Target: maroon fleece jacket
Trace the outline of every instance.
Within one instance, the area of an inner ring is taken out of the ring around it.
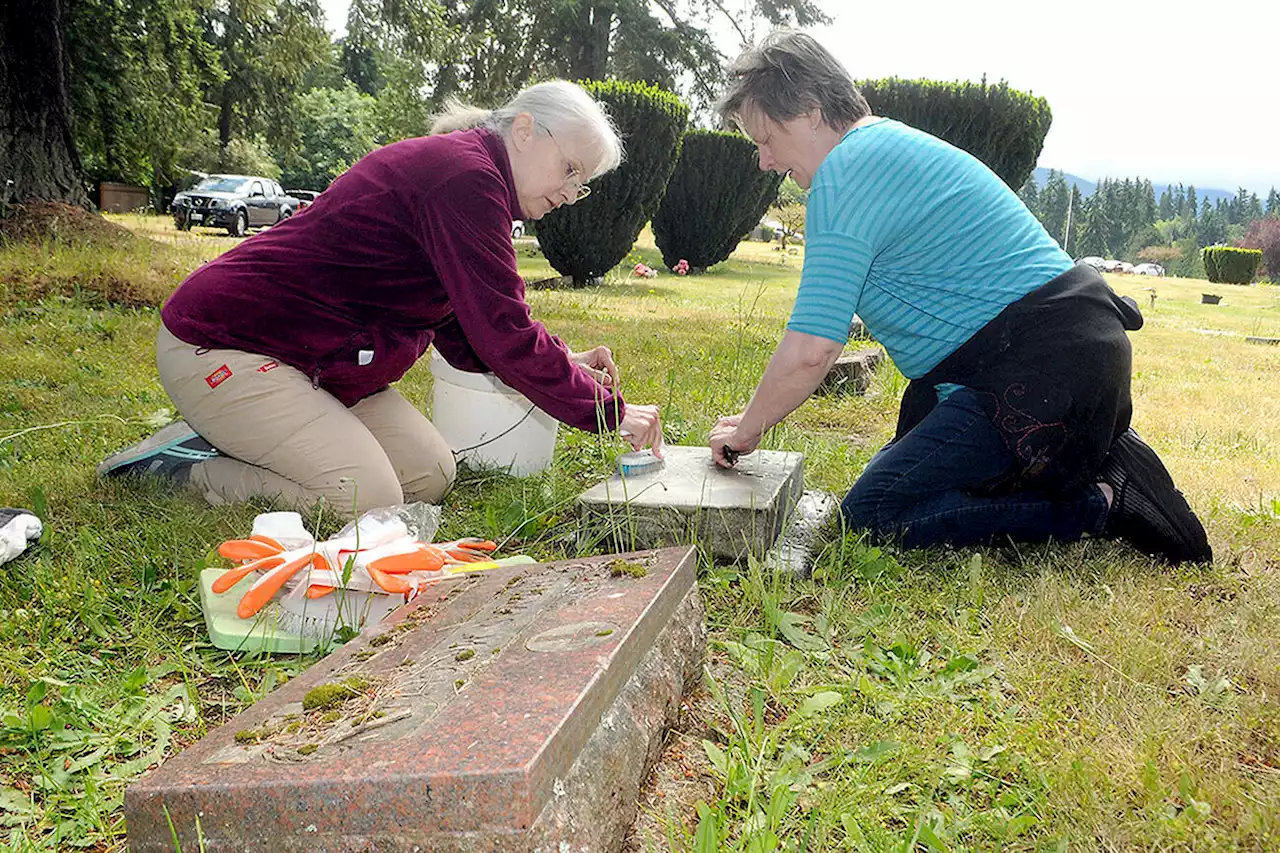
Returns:
[[[366,155],[301,213],[251,238],[190,274],[162,308],[163,323],[176,337],[195,346],[257,352],[302,371],[348,407],[401,378],[432,344],[453,367],[470,372],[490,371],[556,419],[585,431],[615,430],[624,412],[623,400],[567,358],[568,348],[531,317],[510,236],[511,219],[522,217],[504,142],[489,130],[473,130],[397,142]]]

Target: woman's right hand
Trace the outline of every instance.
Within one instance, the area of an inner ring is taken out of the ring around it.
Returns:
[[[619,433],[628,440],[635,451],[651,446],[656,457],[663,458],[662,448],[663,442],[660,415],[660,407],[656,405],[645,405],[627,404],[622,422],[618,426]]]

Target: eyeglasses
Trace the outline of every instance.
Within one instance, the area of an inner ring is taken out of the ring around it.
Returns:
[[[556,147],[564,161],[566,170],[564,178],[564,185],[572,190],[574,194],[574,202],[580,201],[591,195],[591,187],[583,181],[581,171],[574,167],[549,128],[542,126],[548,136]]]

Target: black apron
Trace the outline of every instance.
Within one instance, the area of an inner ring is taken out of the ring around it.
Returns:
[[[987,414],[1017,461],[1016,470],[999,483],[989,484],[989,492],[1030,491],[1065,492],[1094,481],[1113,439],[1128,428],[1132,412],[1130,390],[1132,355],[1127,332],[1141,328],[1143,319],[1135,301],[1117,295],[1094,268],[1078,264],[1010,305],[926,375],[911,381],[902,398],[895,441],[920,423],[937,403],[936,384],[955,383],[978,391]]]

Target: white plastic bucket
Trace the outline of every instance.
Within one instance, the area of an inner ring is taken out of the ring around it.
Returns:
[[[461,461],[508,470],[514,476],[527,476],[546,469],[552,463],[559,422],[537,408],[525,397],[489,373],[469,373],[452,368],[438,353],[432,352],[430,367],[434,380],[432,399],[432,421]]]

